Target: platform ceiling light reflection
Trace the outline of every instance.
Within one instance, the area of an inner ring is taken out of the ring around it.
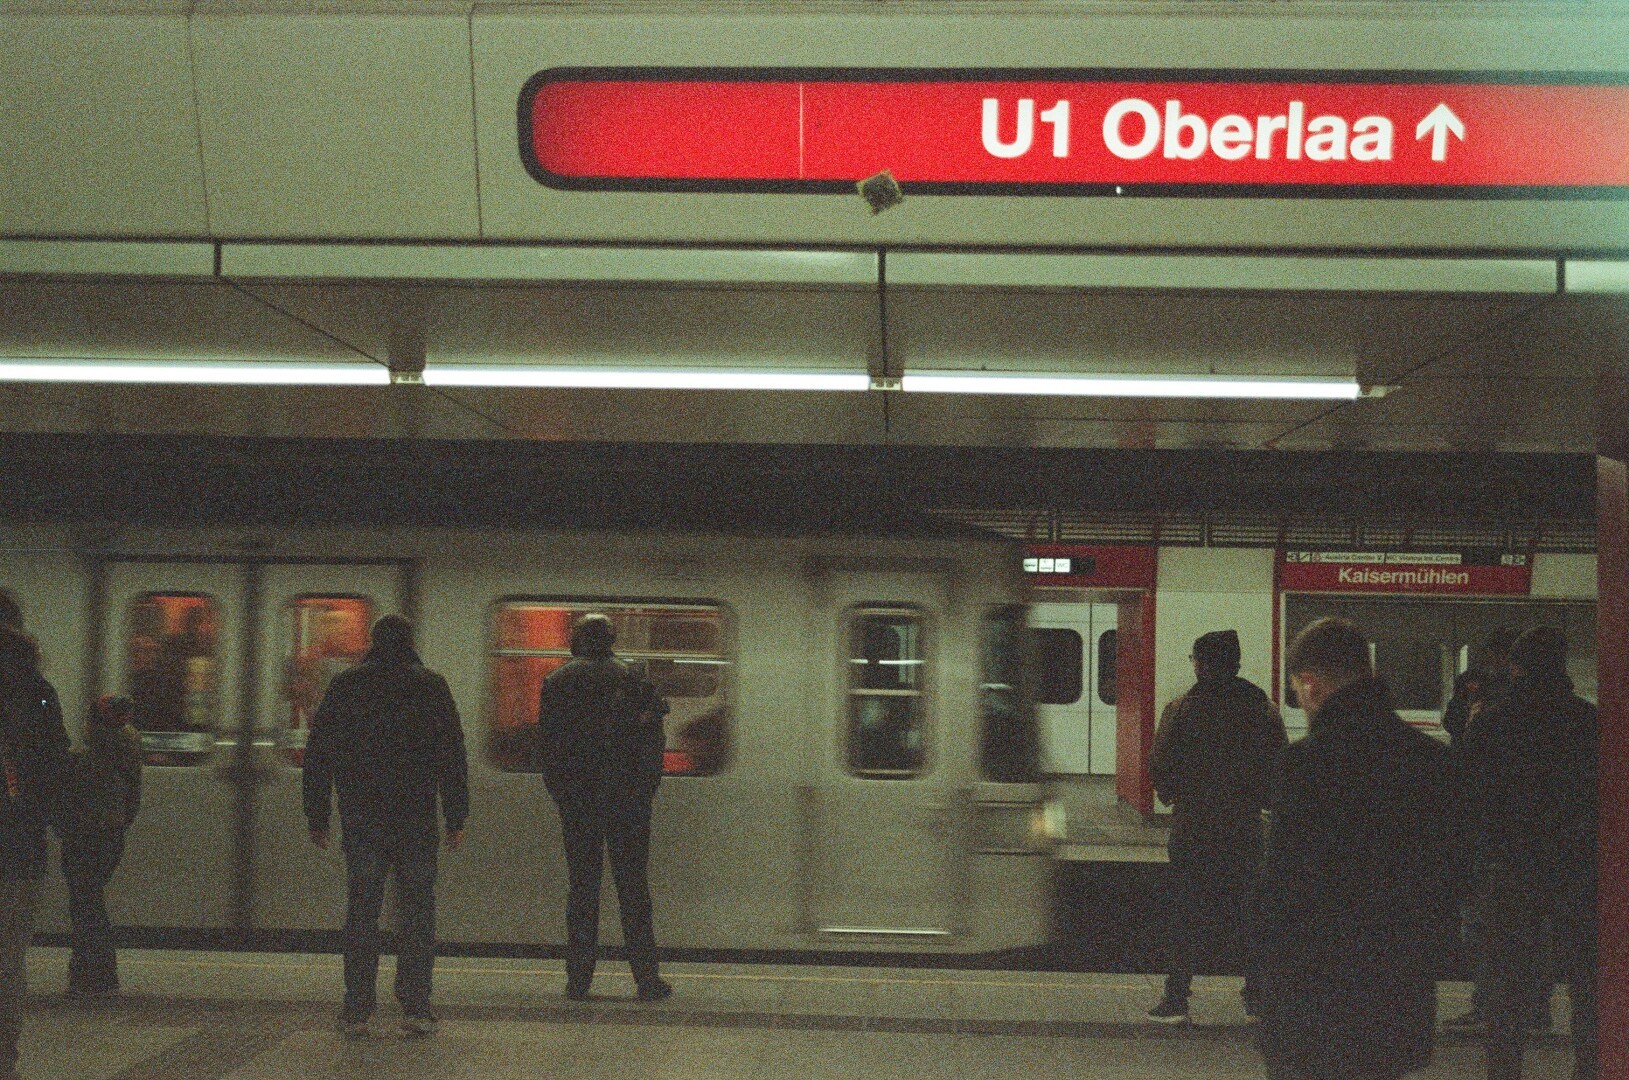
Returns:
[[[906,392],[1022,395],[1266,399],[1351,400],[1366,396],[1380,396],[1384,388],[1364,388],[1354,380],[1317,377],[1247,377],[1191,375],[1092,375],[1007,373],[952,371],[907,371],[901,378],[901,389]]]
[[[424,385],[448,387],[517,387],[552,388],[683,390],[775,390],[864,391],[870,387],[870,377],[863,372],[803,371],[744,369],[692,369],[582,368],[510,365],[429,365],[424,372]]]
[[[171,362],[73,359],[0,359],[0,381],[21,382],[228,385],[337,386],[389,385],[391,372],[384,365],[360,363],[184,361]]]

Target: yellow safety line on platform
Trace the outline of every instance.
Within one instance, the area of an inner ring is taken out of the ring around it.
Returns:
[[[1137,982],[1125,979],[1080,983],[1037,982],[965,979],[917,979],[890,977],[863,977],[815,975],[686,972],[666,970],[663,977],[675,979],[802,982],[807,983],[843,983],[865,985],[953,986],[1062,990],[1097,989],[1144,989],[1152,975]],[[262,961],[180,960],[127,955],[122,962],[135,965],[194,967],[208,966],[241,969],[285,970],[294,971],[313,967],[339,969],[339,962],[321,960],[298,964]],[[437,965],[437,975],[523,976],[532,977],[563,974],[562,970],[451,967]],[[602,973],[613,978],[632,978],[622,973]]]

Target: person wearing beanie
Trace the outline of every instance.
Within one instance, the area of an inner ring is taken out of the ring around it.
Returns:
[[[576,1001],[587,1000],[597,960],[600,890],[605,856],[608,851],[616,884],[625,947],[640,1001],[658,1001],[672,995],[671,986],[659,976],[648,873],[652,802],[663,773],[663,720],[670,707],[639,669],[614,657],[615,626],[607,616],[598,613],[581,616],[572,628],[571,660],[548,675],[541,687],[537,744],[543,778],[558,811],[568,869],[566,997]]]
[[[1308,720],[1308,734],[1284,749],[1260,888],[1258,954],[1265,991],[1258,1043],[1270,1080],[1394,1080],[1430,1064],[1435,1045],[1436,977],[1442,949],[1457,916],[1461,870],[1461,797],[1453,755],[1440,741],[1412,727],[1396,713],[1388,688],[1373,672],[1368,638],[1348,620],[1325,617],[1302,629],[1285,653],[1284,672]]]
[[[117,961],[104,892],[123,855],[126,830],[133,824],[140,806],[143,761],[140,736],[132,723],[134,707],[128,698],[106,694],[97,700],[86,724],[83,747],[76,752],[69,826],[62,839],[61,866],[68,893],[72,946],[68,969],[68,997],[109,995],[118,991]]]
[[[1148,768],[1157,794],[1172,807],[1168,904],[1172,955],[1161,1000],[1146,1015],[1160,1023],[1186,1023],[1194,970],[1211,957],[1243,954],[1253,882],[1263,852],[1262,812],[1269,798],[1275,759],[1287,739],[1282,717],[1263,690],[1238,676],[1242,654],[1237,633],[1230,628],[1205,634],[1196,640],[1191,654],[1197,685],[1167,705],[1161,717]],[[1243,992],[1247,1012],[1255,1013],[1258,982],[1248,970]]]
[[[336,788],[347,874],[347,909],[344,933],[344,1000],[339,1018],[340,1032],[351,1038],[367,1038],[375,1009],[380,951],[379,921],[387,875],[395,877],[399,927],[395,995],[402,1009],[401,1029],[410,1036],[431,1034],[440,1028],[430,1004],[435,947],[435,885],[437,873],[438,798],[449,852],[461,848],[469,807],[466,748],[458,710],[444,677],[425,667],[414,647],[412,625],[402,616],[386,615],[372,627],[370,647],[357,666],[334,677],[317,708],[304,756],[303,783],[304,809],[312,842],[324,850],[330,846],[329,821]]]
[[[1481,990],[1486,1012],[1486,1075],[1489,1080],[1514,1080],[1521,1076],[1525,1036],[1531,1024],[1531,987],[1549,983],[1542,969],[1544,925],[1549,922],[1562,978],[1567,982],[1571,1008],[1575,1080],[1593,1080],[1597,1073],[1595,970],[1597,954],[1596,897],[1599,748],[1597,708],[1577,695],[1567,671],[1567,641],[1559,629],[1537,625],[1520,634],[1510,651],[1511,692],[1477,716],[1467,729],[1464,754],[1475,838],[1475,877],[1471,902],[1481,930]]]

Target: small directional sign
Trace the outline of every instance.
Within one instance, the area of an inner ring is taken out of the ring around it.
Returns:
[[[888,170],[907,194],[1252,195],[1607,198],[1629,196],[1629,84],[1603,78],[1423,73],[1341,73],[598,68],[544,70],[527,83],[519,99],[520,153],[528,172],[548,186],[577,190],[852,193],[856,182]]]

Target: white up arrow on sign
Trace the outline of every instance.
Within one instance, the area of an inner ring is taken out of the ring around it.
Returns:
[[[1462,142],[1465,137],[1465,130],[1463,122],[1445,103],[1439,103],[1418,125],[1416,131],[1417,140],[1425,137],[1428,132],[1433,136],[1431,157],[1434,162],[1446,161],[1447,139],[1450,132]]]

